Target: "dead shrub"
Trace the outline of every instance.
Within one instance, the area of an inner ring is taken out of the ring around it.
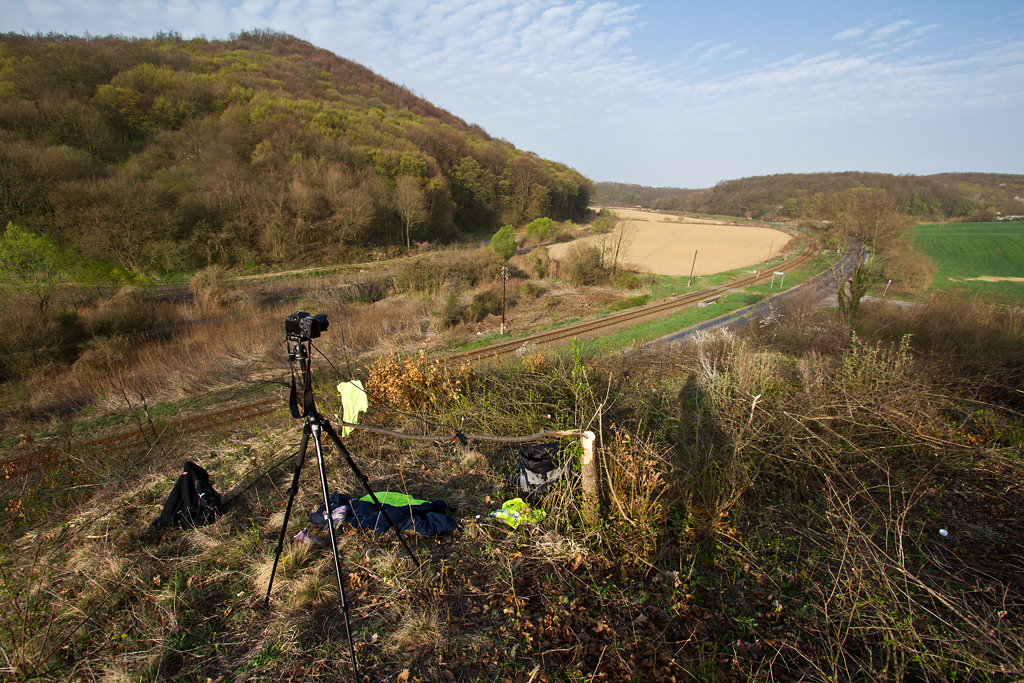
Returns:
[[[582,241],[578,241],[568,248],[564,260],[563,277],[567,278],[573,285],[581,286],[598,284],[606,278],[607,274],[602,265],[602,257],[601,250],[597,245]]]
[[[620,523],[610,525],[608,532],[628,556],[647,559],[655,551],[667,510],[672,504],[670,488],[675,482],[665,448],[657,445],[651,435],[636,435],[613,427],[614,436],[609,446],[601,452],[607,483],[610,514]]]
[[[143,290],[136,287],[127,286],[121,288],[113,297],[100,303],[99,306],[85,316],[92,334],[97,336],[124,335],[169,328],[178,322],[177,310],[171,304],[156,304],[143,296]]]
[[[543,295],[546,291],[543,286],[531,281],[526,281],[519,284],[517,291],[518,294],[529,299],[536,299]]]
[[[825,350],[833,354],[846,345],[850,337],[850,328],[836,317],[833,312],[820,306],[819,295],[813,289],[805,289],[788,296],[770,316],[765,316],[745,328],[742,335],[757,344],[785,353],[801,355],[818,350]]]
[[[719,334],[694,344],[689,356],[679,366],[689,377],[680,392],[680,426],[677,438],[677,464],[682,472],[681,501],[688,516],[699,529],[715,530],[756,480],[766,454],[757,445],[758,437],[770,423],[765,405],[775,402],[784,391],[784,378],[797,372],[779,354],[751,349],[739,338]]]
[[[127,338],[114,336],[109,338],[99,337],[92,339],[85,345],[85,349],[73,366],[75,373],[97,374],[106,376],[125,365],[131,351],[131,343]]]
[[[550,372],[553,366],[550,360],[545,354],[534,351],[526,353],[521,356],[521,363],[523,368],[531,372],[542,374],[546,374]]]
[[[216,311],[232,307],[242,300],[241,291],[231,282],[227,272],[221,266],[213,264],[194,274],[190,280],[190,288],[196,307],[203,311]]]
[[[475,294],[471,303],[467,308],[464,314],[464,322],[480,322],[488,316],[501,314],[503,305],[508,305],[504,298],[506,293],[500,283],[495,283],[484,288]]]
[[[438,361],[429,362],[423,350],[416,356],[402,360],[397,356],[389,356],[378,361],[371,369],[367,379],[366,388],[371,400],[399,410],[419,410],[431,405],[463,396],[477,376],[469,362],[457,367],[444,366]]]
[[[909,294],[922,292],[932,285],[937,268],[927,255],[907,245],[905,248],[886,256],[885,277],[893,281],[891,292],[895,294]]]
[[[69,351],[60,347],[79,340],[82,335],[75,329],[78,325],[77,317],[68,317],[63,325],[60,314],[53,320],[35,314],[29,298],[15,293],[0,293],[0,325],[4,331],[0,338],[0,379],[20,379],[28,377],[40,369],[65,357]]]
[[[869,306],[870,315],[861,324],[866,333],[891,343],[909,334],[914,349],[920,353],[937,357],[954,357],[970,359],[1001,357],[1016,354],[1024,343],[1024,315],[985,299],[953,291],[939,292],[926,304],[907,307],[885,306]]]
[[[425,327],[429,325],[429,315],[427,311],[427,302],[419,298],[402,295],[388,298],[366,305],[344,304],[338,306],[338,316],[344,342],[349,349],[357,351],[368,351],[378,346],[383,340],[391,344],[398,344],[421,337]],[[334,330],[333,324],[328,333]]]
[[[535,279],[545,279],[551,271],[551,259],[546,247],[540,247],[533,250],[524,257],[514,257],[513,261],[521,264],[525,272]]]
[[[499,280],[504,262],[486,247],[470,251],[438,251],[403,262],[395,276],[395,287],[398,292],[436,294],[446,288],[472,288],[482,282]]]

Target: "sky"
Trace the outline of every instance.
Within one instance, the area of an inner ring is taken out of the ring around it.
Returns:
[[[664,187],[705,188],[723,180],[780,173],[861,171],[922,175],[945,172],[992,172],[1024,174],[1024,5],[1018,0],[933,0],[838,2],[789,2],[660,0],[634,3],[601,0],[0,0],[0,31],[152,37],[157,31],[176,31],[185,38],[225,39],[240,30],[266,28],[288,33],[364,66],[516,147],[571,166],[592,179]]]

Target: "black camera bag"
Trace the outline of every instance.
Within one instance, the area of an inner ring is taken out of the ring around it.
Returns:
[[[554,442],[525,447],[519,451],[517,471],[513,477],[515,484],[522,493],[534,496],[539,496],[546,492],[550,484],[562,478],[571,464],[571,459],[558,442]]]
[[[204,468],[192,462],[185,462],[183,470],[179,476],[164,506],[162,513],[155,523],[158,527],[194,527],[201,526],[214,522],[220,513],[221,495],[211,486],[208,474]]]

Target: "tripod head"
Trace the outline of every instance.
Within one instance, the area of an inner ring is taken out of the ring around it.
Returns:
[[[303,342],[320,336],[321,332],[329,328],[329,322],[326,314],[320,314],[313,316],[304,311],[297,311],[286,317],[285,322],[286,338],[291,341]]]
[[[321,332],[330,326],[326,314],[311,316],[303,311],[298,311],[285,318],[285,332],[292,377],[289,403],[292,416],[296,419],[303,419],[316,412],[315,402],[313,394],[311,366],[311,339],[319,337]],[[297,362],[302,379],[302,410],[299,409],[297,385],[295,366]]]

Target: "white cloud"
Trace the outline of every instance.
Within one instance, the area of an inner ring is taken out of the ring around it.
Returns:
[[[833,36],[833,40],[846,40],[858,37],[864,33],[864,29],[858,28],[850,28],[839,33]]]
[[[876,42],[882,42],[886,40],[903,29],[914,24],[912,20],[901,20],[882,27],[874,31],[869,40]]]
[[[931,24],[926,26],[920,27],[916,29],[909,34],[910,37],[920,37],[935,30],[935,29],[939,28],[939,24]]]

